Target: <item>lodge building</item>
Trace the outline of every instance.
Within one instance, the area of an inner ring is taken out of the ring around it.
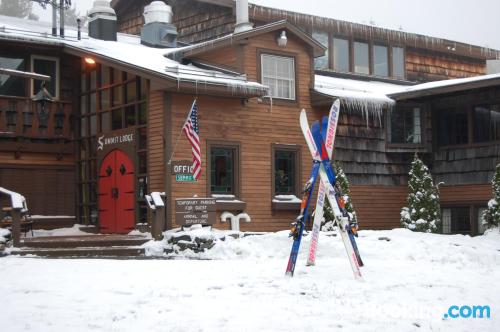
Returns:
[[[97,226],[104,233],[125,233],[153,222],[144,197],[149,192],[165,192],[167,228],[180,227],[175,211],[176,199],[191,197],[214,197],[217,201],[217,229],[230,227],[220,221],[221,212],[247,213],[252,221],[241,225],[242,230],[271,231],[286,229],[297,216],[301,186],[310,173],[311,159],[298,124],[299,111],[306,108],[310,122],[326,115],[334,99],[340,98],[342,106],[334,153],[351,182],[352,198],[362,229],[387,229],[399,226],[399,212],[405,204],[408,167],[416,151],[424,160],[441,186],[442,232],[476,234],[482,232],[478,216],[491,196],[490,181],[500,158],[500,75],[486,75],[487,61],[500,58],[499,51],[445,40],[245,4],[237,12],[233,1],[167,1],[170,7],[148,1],[112,1],[110,8],[97,1],[90,15],[89,31],[79,39],[76,31],[67,29],[65,37],[51,35],[49,25],[0,16],[0,68],[43,74],[52,77],[45,85],[53,100],[42,103],[32,99],[43,87],[40,80],[0,73],[0,185],[25,194],[32,215],[46,216],[53,224],[66,222]],[[179,133],[195,100],[199,115],[202,174],[198,182],[187,182],[173,174],[173,166],[192,160],[190,143]],[[143,14],[145,9],[154,10],[152,15]]]

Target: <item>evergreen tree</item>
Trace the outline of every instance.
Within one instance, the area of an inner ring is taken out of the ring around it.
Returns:
[[[337,186],[340,188],[344,196],[345,202],[345,207],[347,211],[351,216],[351,223],[357,223],[357,217],[355,212],[354,207],[350,198],[351,197],[350,188],[350,184],[345,174],[341,165],[339,161],[334,161],[332,165],[336,175]],[[331,230],[334,219],[334,214],[328,200],[325,200],[324,214],[325,222],[325,229]]]
[[[1,0],[0,7],[0,14],[3,15],[22,18],[32,17],[32,2],[29,0]]]
[[[500,226],[500,164],[496,165],[496,170],[492,182],[492,199],[488,202],[488,206],[482,217],[483,219],[483,223],[489,227]]]
[[[430,173],[428,169],[415,153],[415,155],[409,175],[408,186],[409,194],[407,200],[408,207],[403,207],[401,214],[401,222],[402,226],[411,230],[428,233],[437,231],[437,226],[440,222],[440,208],[438,188],[434,184]]]

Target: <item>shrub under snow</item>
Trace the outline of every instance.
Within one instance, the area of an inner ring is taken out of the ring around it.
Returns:
[[[488,206],[482,217],[483,219],[483,224],[488,225],[486,226],[490,228],[500,225],[500,164],[497,164],[495,174],[492,180],[492,192],[493,196],[491,200],[488,202]]]
[[[418,157],[415,153],[415,157],[411,165],[411,169],[409,175],[408,186],[409,194],[407,200],[407,207],[403,207],[401,213],[401,222],[402,226],[413,231],[424,232],[436,232],[440,219],[440,212],[439,193],[437,188],[434,184],[430,173],[428,169]]]

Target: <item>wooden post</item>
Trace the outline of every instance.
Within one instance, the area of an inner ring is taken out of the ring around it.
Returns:
[[[12,217],[12,234],[13,246],[15,247],[19,247],[20,245],[21,225],[21,214],[20,209],[12,209],[11,215]]]

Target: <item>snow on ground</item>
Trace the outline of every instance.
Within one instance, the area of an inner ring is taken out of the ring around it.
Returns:
[[[196,257],[211,260],[190,260],[186,259],[162,260],[45,259],[9,257],[0,259],[0,295],[3,304],[0,310],[0,320],[4,331],[283,331],[287,330],[310,331],[500,331],[500,325],[500,234],[497,229],[482,237],[413,233],[407,230],[398,229],[390,231],[361,231],[358,243],[366,266],[362,270],[365,282],[354,281],[340,239],[329,233],[321,233],[316,267],[305,267],[309,236],[304,239],[294,278],[285,277],[284,273],[291,245],[287,232],[269,233],[218,242],[212,250]],[[451,305],[490,305],[491,318],[444,319],[443,316]]]

